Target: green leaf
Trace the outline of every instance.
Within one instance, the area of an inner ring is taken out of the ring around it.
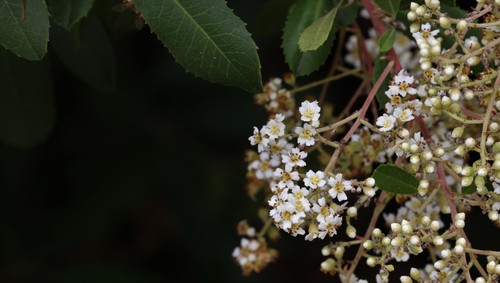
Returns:
[[[358,15],[358,11],[361,6],[361,5],[356,2],[352,2],[352,3],[345,6],[341,8],[336,17],[335,20],[336,23],[344,26],[348,26],[352,24],[356,19]]]
[[[69,30],[73,27],[72,26],[88,15],[89,12],[92,7],[94,0],[48,0],[47,2],[50,13],[53,19],[57,24],[66,29]]]
[[[45,140],[52,130],[54,123],[54,108],[49,75],[49,67],[47,61],[33,62],[27,61],[12,55],[4,50],[0,50],[0,140],[7,144],[24,148],[33,146]]]
[[[383,53],[375,57],[374,68],[372,79],[372,83],[375,84],[375,83],[379,78],[388,63],[388,60],[381,58],[385,58],[385,54]],[[386,103],[389,102],[389,99],[385,93],[388,89],[389,76],[387,76],[377,91],[375,96],[379,105],[379,109],[384,109]]]
[[[260,12],[256,15],[255,26],[256,34],[266,36],[276,34],[282,31],[286,20],[288,10],[294,2],[294,0],[269,0],[265,5]]]
[[[393,165],[381,165],[377,167],[372,176],[376,182],[376,186],[385,191],[398,194],[412,194],[417,192],[419,183],[419,180],[409,173],[403,169],[397,166]]]
[[[314,1],[306,0],[298,0],[295,5],[291,7],[285,24],[282,45],[284,51],[285,59],[293,73],[297,76],[302,76],[307,75],[318,69],[326,60],[331,50],[335,34],[335,31],[330,32],[329,36],[325,43],[315,51],[301,52],[298,45],[299,38],[302,31],[331,8],[331,1],[325,0],[318,0]]]
[[[32,0],[26,1],[25,10],[23,9],[22,0],[0,0],[0,44],[18,56],[30,60],[41,60],[44,56],[47,50],[47,45],[49,38],[49,14],[44,0]]]
[[[401,0],[374,0],[375,4],[383,10],[390,16],[393,18],[394,18],[399,10]]]
[[[77,25],[72,33],[57,26],[52,26],[50,47],[67,68],[81,80],[96,89],[104,92],[113,90],[115,83],[115,60],[114,51],[110,40],[100,21],[96,17],[92,17],[89,21],[85,21],[85,25]]]
[[[440,3],[440,5],[444,5],[454,7],[456,7],[456,0],[441,0]]]
[[[389,51],[393,46],[394,45],[396,32],[394,28],[392,28],[384,32],[379,39],[378,43],[379,47],[379,50],[383,52]]]
[[[253,93],[262,92],[262,86],[259,59],[257,53],[257,47],[245,27],[245,23],[240,20],[226,5],[224,0],[134,0],[137,10],[141,12],[146,22],[151,29],[166,46],[178,62],[187,70],[208,81],[238,87]]]
[[[338,8],[342,2],[341,2],[332,9],[325,15],[317,19],[301,33],[298,43],[299,43],[299,47],[302,52],[311,51],[318,49],[327,39],[332,29],[332,26],[336,16]]]

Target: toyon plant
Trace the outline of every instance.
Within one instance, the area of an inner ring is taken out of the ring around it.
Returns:
[[[282,43],[283,54],[290,71],[281,78],[272,78],[263,86],[257,47],[245,25],[222,0],[124,0],[115,10],[131,10],[138,26],[146,24],[179,63],[192,74],[208,81],[240,88],[255,95],[255,102],[267,111],[267,123],[249,130],[249,141],[255,150],[246,151],[248,195],[263,205],[257,213],[263,224],[258,230],[244,220],[236,225],[241,241],[231,255],[245,276],[260,271],[278,258],[279,251],[272,247],[280,232],[309,241],[330,240],[319,252],[326,258],[317,268],[343,282],[498,282],[500,278],[500,251],[494,250],[498,240],[476,244],[466,233],[466,220],[482,217],[491,222],[491,230],[500,227],[500,22],[500,0],[459,1],[451,0],[429,0],[414,2],[402,0],[269,0],[262,14],[283,22]],[[64,65],[80,79],[96,89],[104,91],[113,87],[113,55],[109,40],[99,21],[87,17],[95,1],[37,0],[0,0],[0,110],[0,142],[27,148],[42,142],[51,132],[54,122],[54,111],[46,55],[48,46]],[[343,103],[332,87],[342,85],[342,79],[357,83],[351,93],[342,93]],[[373,277],[361,279],[355,273],[361,264],[373,269]],[[392,275],[401,262],[410,267],[405,275]],[[358,224],[357,215],[364,213],[371,215],[368,225]],[[479,209],[483,214],[469,213]],[[418,265],[411,263],[418,257]]]
[[[246,152],[248,195],[265,203],[259,214],[264,226],[258,232],[244,220],[238,224],[238,233],[242,238],[232,255],[245,276],[258,271],[277,259],[278,253],[268,241],[276,241],[278,230],[310,242],[325,238],[332,241],[320,251],[326,257],[319,267],[322,272],[338,277],[343,282],[386,282],[399,280],[403,282],[498,282],[500,278],[500,251],[478,249],[465,232],[467,213],[477,206],[489,220],[493,229],[500,226],[500,117],[496,114],[500,107],[500,1],[485,0],[467,3],[468,12],[457,6],[455,1],[426,0],[419,3],[399,0],[327,1],[296,0],[290,8],[284,25],[282,48],[291,73],[281,78],[272,78],[254,100],[268,112],[268,123],[254,128],[249,140],[255,150]],[[346,77],[359,83],[340,112],[336,111],[331,98],[337,95],[328,86]],[[328,58],[333,58],[324,79],[300,85],[295,80],[316,71]],[[373,268],[373,278],[360,279],[355,273],[360,264]],[[369,210],[372,216],[368,226],[356,224],[359,210]],[[410,266],[406,275],[391,275],[401,261]],[[355,249],[354,256],[347,256],[346,249]],[[419,265],[413,265],[411,260],[419,256]],[[421,266],[422,257],[429,262]],[[320,86],[317,94],[313,89]]]

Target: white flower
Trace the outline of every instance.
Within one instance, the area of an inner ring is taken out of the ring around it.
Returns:
[[[414,118],[412,111],[409,109],[403,109],[400,107],[396,107],[398,108],[395,108],[393,113],[392,115],[397,119],[403,122],[407,122],[413,120]]]
[[[270,140],[271,139],[276,139],[284,135],[285,127],[284,123],[282,121],[284,120],[284,116],[281,114],[276,114],[276,118],[269,120],[269,121],[264,129],[264,133],[268,135]]]
[[[252,146],[253,145],[257,145],[258,147],[258,151],[259,153],[266,150],[267,147],[269,143],[269,138],[265,136],[262,132],[262,130],[258,131],[260,130],[256,127],[254,127],[254,131],[252,136],[248,138]]]
[[[352,188],[352,183],[351,181],[343,180],[342,178],[342,174],[338,174],[334,177],[336,178],[330,177],[328,180],[328,185],[332,187],[328,192],[330,196],[334,199],[336,198],[340,201],[347,200],[347,196],[345,192],[346,191],[351,191],[353,187]]]
[[[439,32],[439,30],[435,30],[431,31],[431,25],[430,23],[426,23],[421,25],[421,28],[419,32],[412,33],[412,34],[416,41],[418,45],[424,44],[426,43],[430,45],[432,45],[436,44],[437,40],[435,37]]]
[[[398,262],[406,262],[408,261],[410,257],[409,254],[404,251],[405,250],[401,248],[395,249],[396,248],[392,249],[391,250],[391,257],[392,257]]]
[[[278,181],[278,182],[277,186],[281,189],[286,188],[284,187],[293,188],[295,184],[294,181],[298,181],[300,178],[298,172],[289,170],[284,170],[280,168],[277,168],[274,172],[273,174],[276,179],[274,180]]]
[[[318,201],[317,203],[313,203],[313,207],[312,208],[313,212],[317,213],[316,220],[319,222],[323,222],[325,218],[326,217],[331,214],[335,213],[335,212],[326,202],[325,198],[323,197],[321,197]]]
[[[260,244],[257,240],[251,239],[253,240],[249,240],[246,238],[242,238],[240,243],[240,247],[236,247],[233,251],[232,255],[241,267],[242,266],[254,262],[258,259],[257,258],[255,251],[259,248]]]
[[[296,212],[295,207],[294,205],[288,202],[284,202],[286,203],[281,203],[274,209],[270,210],[270,215],[278,226],[278,227],[287,232],[291,228],[292,224],[292,217],[295,213]]]
[[[378,125],[380,127],[380,131],[387,132],[385,131],[389,131],[392,130],[397,119],[390,115],[384,114],[384,115],[377,118],[376,125]]]
[[[268,179],[272,178],[273,174],[273,168],[275,168],[279,166],[280,162],[279,157],[275,155],[274,154],[271,158],[269,153],[267,152],[262,152],[259,156],[259,160],[256,160],[249,164],[249,168],[255,170],[255,174],[257,178],[262,180],[264,179]]]
[[[309,201],[306,197],[309,193],[310,192],[306,188],[302,188],[298,186],[294,186],[292,190],[292,194],[289,195],[289,197],[288,201],[293,202],[295,206],[297,211],[302,211],[306,212],[310,211],[311,207],[311,205]]]
[[[287,153],[293,148],[293,144],[288,142],[287,141],[286,139],[282,138],[281,139],[275,140],[270,140],[267,146],[269,151],[274,155],[276,155],[280,156]]]
[[[317,171],[316,173],[311,170],[309,170],[306,174],[306,178],[303,179],[305,186],[307,186],[313,189],[319,188],[323,187],[326,183],[324,179],[324,172],[320,171]]]
[[[330,237],[338,233],[336,229],[342,224],[342,218],[337,215],[336,215],[331,214],[324,218],[324,221],[319,222],[318,228],[320,232],[319,234],[319,238],[324,239],[327,233]]]
[[[314,122],[319,120],[321,108],[318,105],[318,101],[310,102],[306,100],[302,102],[300,109],[299,107],[299,111],[301,114],[301,120],[305,122]]]
[[[386,93],[386,95],[390,97],[394,95],[401,95],[399,96],[404,97],[408,94],[413,95],[417,94],[417,89],[416,89],[411,86],[414,82],[414,77],[412,76],[407,75],[405,71],[402,69],[394,78],[394,84],[390,85],[389,89]]]
[[[293,148],[288,154],[283,154],[281,157],[282,159],[282,163],[286,165],[286,167],[292,168],[296,166],[301,167],[305,167],[306,163],[303,159],[307,158],[307,153],[297,148]],[[291,170],[289,169],[288,169],[286,170]]]
[[[316,130],[310,124],[306,123],[304,123],[303,127],[296,127],[295,132],[298,136],[298,142],[299,144],[303,144],[307,146],[313,146],[315,142],[314,137],[316,134]]]

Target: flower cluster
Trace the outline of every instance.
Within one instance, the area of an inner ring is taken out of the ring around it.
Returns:
[[[341,112],[338,117],[329,117],[324,113],[336,114],[316,101],[304,100],[296,110],[293,94],[304,87],[288,90],[282,88],[280,79],[274,79],[266,87],[265,93],[257,95],[257,101],[268,110],[269,118],[265,125],[255,128],[249,141],[257,149],[247,155],[249,180],[263,188],[267,212],[262,221],[294,236],[302,235],[308,240],[331,238],[342,231],[353,240],[332,243],[322,248],[322,254],[327,257],[320,267],[323,272],[333,275],[338,274],[343,282],[369,282],[357,277],[354,272],[364,255],[367,265],[378,270],[375,281],[388,282],[397,263],[410,262],[414,256],[429,257],[429,265],[413,266],[408,274],[399,278],[401,282],[454,282],[458,281],[493,282],[500,280],[500,252],[473,248],[474,243],[468,240],[465,229],[469,211],[481,211],[495,227],[500,227],[500,117],[497,113],[500,109],[500,1],[479,0],[473,11],[460,17],[451,17],[449,12],[445,12],[439,0],[425,0],[423,4],[411,3],[407,14],[412,41],[397,31],[391,60],[399,62],[390,76],[391,64],[383,71],[389,82],[381,89],[383,77],[371,88],[360,87],[348,105],[353,106],[364,90],[367,98],[360,111],[353,111],[351,115]],[[358,67],[374,63],[361,61],[379,57],[377,43],[381,35],[369,30],[368,38],[361,40],[359,27],[357,33],[347,38],[345,62]],[[234,254],[241,266],[256,259],[255,252],[261,240],[245,240]],[[355,226],[359,208],[375,206],[372,219],[364,235],[359,235]],[[393,28],[397,23],[388,24],[377,17],[378,12],[368,11],[379,28]],[[358,252],[354,258],[345,259],[344,249],[359,244]],[[381,163],[386,168],[394,168],[394,175],[377,173]],[[364,84],[372,74],[360,67],[358,76],[364,76]],[[380,111],[371,106],[375,95],[381,107]],[[385,226],[376,227],[379,215],[384,217]],[[399,206],[392,211],[384,211],[388,203]],[[279,94],[283,94],[281,103],[277,103]],[[367,52],[371,56],[361,56],[361,52]],[[402,35],[408,41],[398,40]]]

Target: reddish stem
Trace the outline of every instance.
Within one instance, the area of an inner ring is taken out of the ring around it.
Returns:
[[[370,16],[371,19],[378,36],[380,36],[385,32],[385,28],[383,24],[379,18],[376,12],[375,12],[377,9],[371,0],[363,0],[363,3]],[[399,72],[402,68],[402,67],[396,54],[394,50],[394,49],[391,48],[388,52],[388,57],[395,62],[395,68],[396,72]]]

